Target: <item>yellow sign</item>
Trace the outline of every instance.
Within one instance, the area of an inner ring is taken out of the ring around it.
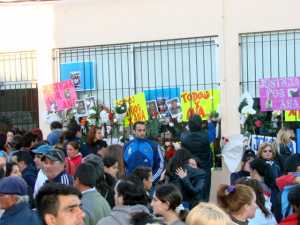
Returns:
[[[148,119],[148,115],[146,102],[144,92],[141,92],[133,96],[125,97],[124,99],[118,100],[116,101],[116,105],[119,106],[120,106],[125,103],[127,106],[127,111],[124,119],[124,123],[125,127],[132,125],[136,122],[139,121],[147,121]]]
[[[201,90],[203,91],[199,91],[185,92],[181,93],[181,104],[183,116],[183,121],[188,121],[189,117],[194,114],[198,114],[200,115],[202,119],[207,120],[211,112],[216,111],[220,103],[220,90]]]
[[[296,121],[300,121],[300,110],[287,110],[289,111],[285,111],[285,121],[287,122]]]

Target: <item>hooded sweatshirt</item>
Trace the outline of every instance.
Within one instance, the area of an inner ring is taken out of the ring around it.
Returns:
[[[133,206],[117,206],[113,208],[110,215],[98,221],[97,225],[130,225],[131,215],[136,213],[145,212],[149,214],[150,214],[149,210],[146,206],[142,205],[135,205]]]

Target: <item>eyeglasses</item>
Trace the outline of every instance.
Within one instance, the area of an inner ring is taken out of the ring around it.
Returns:
[[[268,152],[272,153],[272,149],[265,149],[264,148],[263,153],[267,153]]]

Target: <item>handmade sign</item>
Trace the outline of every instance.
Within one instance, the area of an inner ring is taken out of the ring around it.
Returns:
[[[144,91],[146,100],[147,102],[147,107],[149,115],[153,118],[155,118],[159,115],[163,117],[170,116],[173,118],[175,118],[181,115],[180,94],[180,89],[178,88],[162,88],[164,89],[160,89],[146,90]]]
[[[139,121],[147,121],[148,119],[148,115],[146,102],[144,92],[142,92],[132,96],[130,96],[123,99],[119,100],[116,101],[116,106],[121,106],[125,103],[127,106],[127,110],[125,113],[124,119],[124,123],[125,127],[132,125],[136,122]]]
[[[258,151],[259,146],[264,142],[266,142],[271,143],[275,141],[277,139],[274,137],[269,136],[255,135],[251,135],[251,149],[254,151]]]
[[[199,91],[185,92],[181,93],[181,105],[183,116],[183,121],[188,121],[189,117],[194,114],[198,114],[200,115],[202,119],[207,120],[211,112],[216,111],[217,111],[218,108],[220,103],[220,90],[203,90]]]
[[[287,110],[289,111],[285,111],[285,121],[288,122],[296,121],[300,121],[300,110]]]
[[[261,111],[285,110],[300,110],[300,77],[287,77],[285,78],[270,78],[260,79],[259,83],[260,101],[260,105]]]
[[[75,106],[77,100],[77,96],[74,85],[73,84],[71,80],[66,80],[68,81],[63,81],[61,82],[43,86],[42,91],[43,89],[44,102],[45,100],[46,107],[48,112],[55,112],[62,111],[66,109],[69,109]]]

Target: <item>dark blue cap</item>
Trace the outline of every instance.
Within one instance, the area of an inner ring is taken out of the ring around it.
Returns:
[[[0,180],[0,193],[5,194],[13,195],[14,194],[24,196],[22,195],[27,195],[27,185],[25,181],[20,177],[16,176],[8,176],[10,177],[5,177]]]

